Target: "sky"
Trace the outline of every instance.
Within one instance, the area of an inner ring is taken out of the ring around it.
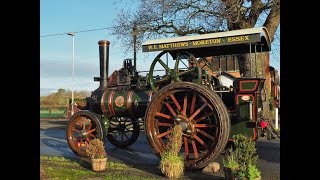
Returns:
[[[76,90],[85,90],[92,91],[99,86],[99,82],[93,81],[93,77],[99,77],[99,60],[98,41],[103,40],[110,40],[110,47],[109,74],[116,70],[121,68],[123,59],[134,57],[132,53],[125,53],[125,51],[115,37],[108,35],[107,29],[77,33],[74,35],[74,68],[75,72],[74,77],[74,81],[72,81],[72,37],[66,34],[53,36],[40,37],[40,96],[53,92],[60,88],[71,90],[72,86]],[[40,0],[40,36],[82,31],[86,30],[99,29],[116,25],[114,20],[118,12],[118,7],[127,6],[126,1],[100,0],[91,1],[81,0]],[[142,53],[140,49],[137,53],[137,67],[139,71],[145,70],[149,70],[150,65],[156,54],[150,53]],[[280,71],[280,62],[279,51],[274,50],[270,59],[270,64]],[[280,44],[278,41],[276,44]]]

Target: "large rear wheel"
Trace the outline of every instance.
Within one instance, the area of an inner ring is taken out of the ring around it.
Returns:
[[[220,97],[215,92],[211,91],[207,88],[197,84],[189,82],[178,82],[166,86],[159,91],[152,99],[148,106],[145,117],[145,128],[148,140],[156,155],[160,156],[160,154],[164,152],[168,141],[168,136],[174,126],[178,125],[182,126],[183,132],[183,143],[180,154],[184,154],[186,167],[193,169],[199,169],[205,167],[215,159],[225,148],[228,138],[230,130],[230,121],[226,107]]]

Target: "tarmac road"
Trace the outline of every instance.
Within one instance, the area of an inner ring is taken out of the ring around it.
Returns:
[[[136,166],[143,170],[152,169],[157,169],[159,163],[159,159],[153,152],[146,139],[144,132],[141,132],[138,139],[134,144],[129,147],[125,149],[120,149],[115,147],[108,142],[106,144],[106,150],[108,154],[108,158],[113,161],[122,162],[132,166]],[[66,139],[66,132],[65,127],[67,123],[67,120],[61,120],[55,119],[51,120],[47,119],[41,119],[40,122],[40,155],[58,156],[69,157],[73,158],[77,157],[71,150],[68,145]],[[258,167],[261,171],[263,180],[280,180],[280,141],[278,140],[269,141],[265,139],[260,138],[257,142],[257,149],[259,157],[258,162]],[[220,173],[214,173],[215,177],[223,177],[224,175],[222,170]],[[222,165],[222,157],[220,156],[216,161]]]

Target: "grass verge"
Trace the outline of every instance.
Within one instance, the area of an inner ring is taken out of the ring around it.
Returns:
[[[131,180],[140,179],[144,180],[148,179],[159,179],[159,176],[134,168],[122,163],[114,162],[108,160],[107,167],[106,171],[100,172],[93,172],[91,169],[91,165],[89,159],[88,161],[79,159],[68,159],[63,157],[49,156],[40,156],[40,173],[41,179],[61,179],[66,180],[66,179],[70,180],[85,179],[101,179],[108,180],[127,179]]]
[[[40,110],[40,118],[61,118],[63,116],[64,112],[64,110],[54,109],[51,111],[51,114],[49,114],[49,110]]]

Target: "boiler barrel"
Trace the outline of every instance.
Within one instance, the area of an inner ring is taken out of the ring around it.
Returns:
[[[101,108],[103,113],[108,117],[115,117],[113,116],[122,117],[130,117],[141,118],[144,116],[147,106],[147,105],[151,99],[152,93],[152,91],[148,90],[143,91],[139,90],[122,90],[110,89],[106,89],[103,94],[102,96],[101,103]]]

